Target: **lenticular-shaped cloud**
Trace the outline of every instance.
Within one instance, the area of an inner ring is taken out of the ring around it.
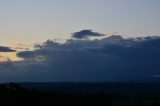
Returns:
[[[27,81],[126,81],[124,82],[133,81],[155,81],[153,75],[160,75],[160,37],[148,37],[128,38],[124,38],[119,35],[114,35],[98,40],[72,40],[74,39],[69,40],[64,43],[59,43],[49,40],[40,45],[36,45],[36,49],[32,51],[25,51],[17,53],[17,55],[25,60],[17,62],[12,62],[12,64],[6,64],[0,65],[1,69],[5,70],[5,76],[1,74],[1,79],[10,78],[10,80]],[[6,70],[10,70],[9,72]]]
[[[104,36],[106,35],[96,32],[91,31],[93,30],[81,30],[81,31],[73,33],[72,37],[78,39],[82,39],[90,37],[95,37]]]

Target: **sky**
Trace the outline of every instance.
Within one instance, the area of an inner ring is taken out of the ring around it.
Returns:
[[[160,33],[160,11],[160,0],[0,0],[0,68],[8,71],[0,72],[2,77],[0,81],[7,81],[11,80],[20,81],[22,76],[27,75],[31,76],[32,81],[37,73],[41,73],[39,77],[41,78],[42,70],[38,72],[31,70],[38,69],[39,65],[46,67],[50,71],[54,69],[62,71],[62,73],[55,72],[54,74],[60,75],[61,77],[65,75],[65,71],[58,66],[64,66],[68,60],[76,66],[71,68],[72,64],[68,64],[69,73],[74,73],[72,69],[83,70],[83,71],[92,69],[90,60],[97,61],[102,61],[95,68],[94,74],[88,78],[80,72],[79,73],[88,80],[100,80],[99,78],[104,75],[96,73],[99,67],[102,72],[105,70],[111,70],[115,71],[114,66],[120,67],[120,72],[125,73],[122,69],[126,71],[130,69],[124,65],[132,66],[131,67],[137,71],[144,68],[144,66],[148,65],[155,68],[153,73],[148,70],[146,73],[142,72],[133,76],[127,73],[128,77],[123,78],[125,74],[113,78],[109,78],[109,80],[119,79],[135,78],[144,78],[144,76],[159,76],[158,71],[159,67],[155,58],[151,59],[154,63],[148,63],[144,62],[149,56],[156,55],[158,59],[159,50],[158,45]],[[49,72],[44,73],[51,78],[45,81],[62,80],[72,80],[66,77],[62,78],[52,79],[53,76],[49,76]],[[87,56],[88,67],[83,64],[79,65],[79,62],[86,61],[82,59]],[[107,61],[111,67],[105,67],[100,65],[108,65],[103,61]],[[29,71],[21,72],[16,71],[21,70],[25,67]],[[137,52],[137,55],[133,55],[130,51]],[[77,80],[84,80],[79,77],[77,75]],[[91,51],[96,52],[94,55],[88,51]],[[143,64],[137,63],[136,62],[141,60]],[[129,56],[136,56],[135,60]],[[91,38],[98,39],[94,41],[90,40]],[[154,48],[146,48],[146,45],[147,45]],[[88,70],[85,75],[91,74]],[[57,67],[51,67],[53,66],[50,64],[57,65]],[[80,46],[80,50],[74,49]],[[153,51],[158,53],[151,53],[148,51]],[[11,69],[17,70],[11,73]],[[64,42],[64,44],[57,43],[55,42]],[[119,51],[112,50],[115,48],[119,50]],[[58,57],[51,56],[51,53]],[[133,62],[126,63],[126,61],[133,61]],[[78,58],[76,58],[81,56],[82,60]],[[149,36],[157,36],[155,37],[147,37]],[[104,53],[107,49],[108,53]],[[103,54],[99,54],[100,50]],[[106,48],[106,43],[109,44]],[[120,61],[122,64],[118,65]],[[27,78],[21,79],[28,80]],[[72,62],[76,60],[76,63]],[[19,66],[16,64],[22,64]],[[137,67],[141,67],[138,70]],[[99,77],[95,76],[99,74]],[[74,79],[74,76],[70,78]],[[135,66],[131,64],[136,64]],[[96,77],[95,79],[91,77]],[[73,54],[75,53],[80,55]]]
[[[115,33],[126,36],[138,36],[155,35],[159,35],[160,31],[159,29],[160,25],[160,11],[159,13],[160,7],[160,1],[158,0],[99,0],[0,0],[0,34],[1,44],[6,45],[14,45],[18,43],[22,43],[31,44],[38,42],[43,42],[47,39],[65,39],[70,37],[70,33],[84,29],[90,29],[105,33],[106,34],[110,34]]]

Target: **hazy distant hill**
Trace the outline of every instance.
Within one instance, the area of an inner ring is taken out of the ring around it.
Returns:
[[[160,83],[80,83],[62,82],[48,82],[46,83],[20,83],[21,86],[31,89],[36,89],[44,91],[51,91],[67,93],[108,93],[119,94],[128,95],[139,96],[152,97],[150,96],[156,97],[160,97]]]

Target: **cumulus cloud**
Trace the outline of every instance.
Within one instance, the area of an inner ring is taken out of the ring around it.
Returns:
[[[126,81],[124,82],[133,81],[159,81],[152,76],[160,76],[160,37],[153,36],[149,37],[125,38],[119,35],[114,35],[98,40],[75,40],[71,39],[62,44],[49,40],[40,45],[36,45],[36,49],[32,51],[25,51],[17,53],[17,55],[25,60],[17,62],[5,63],[1,64],[0,67],[1,71],[6,70],[5,72],[1,72],[0,78],[13,81]]]
[[[0,46],[0,52],[15,52],[17,50],[14,50],[8,47]]]
[[[71,34],[73,34],[72,37],[78,39],[84,39],[90,37],[95,37],[104,36],[106,35],[96,32],[91,31],[93,30],[81,30],[81,31],[73,33]]]

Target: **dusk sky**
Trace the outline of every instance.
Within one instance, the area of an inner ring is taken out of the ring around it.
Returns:
[[[90,29],[107,34],[112,34],[116,33],[121,35],[130,36],[138,36],[155,35],[159,35],[160,31],[160,20],[159,22],[160,16],[160,0],[0,0],[0,33],[1,45],[7,45],[11,46],[11,45],[19,43],[32,44],[38,42],[43,42],[48,39],[52,39],[57,38],[62,40],[70,37],[70,33],[84,29]]]
[[[130,70],[126,65],[131,66],[136,63],[137,65],[131,67],[137,71],[139,66],[141,70],[148,64],[152,67],[156,68],[153,73],[149,71],[140,73],[135,76],[129,75],[125,78],[138,78],[146,76],[160,76],[157,72],[159,68],[156,60],[160,51],[159,45],[160,27],[160,0],[0,0],[0,58],[1,64],[0,66],[1,70],[6,70],[15,69],[16,72],[5,71],[0,73],[2,73],[0,81],[8,81],[12,79],[16,81],[20,81],[22,76],[26,74],[31,76],[33,80],[37,72],[29,73],[34,69],[39,69],[37,66],[41,64],[45,65],[42,69],[52,70],[52,69],[65,71],[57,66],[66,64],[66,61],[71,61],[67,68],[73,73],[73,69],[90,70],[94,67],[89,66],[83,69],[83,64],[78,66],[78,61],[80,62],[84,61],[83,58],[87,56],[88,64],[92,63],[91,60],[95,60],[102,61],[95,67],[94,75],[88,79],[85,75],[78,71],[79,74],[86,78],[86,80],[103,80],[103,74],[96,77],[97,73],[96,68],[100,67],[102,74],[105,69],[115,71],[114,65],[117,65],[124,70]],[[74,80],[74,76],[69,79],[70,74],[68,77],[58,79],[49,79],[45,81],[60,80]],[[152,60],[154,64],[144,62],[146,57],[150,56],[154,55]],[[89,55],[90,50],[96,53],[102,52],[108,55],[104,57],[101,54]],[[92,41],[87,39],[92,37],[103,37],[103,39]],[[29,70],[28,72],[17,72],[17,70],[23,69],[22,66]],[[62,45],[53,41],[66,41],[67,39],[71,39]],[[7,60],[12,60],[12,68],[8,66]],[[143,64],[139,63],[139,64],[131,56],[141,60]],[[40,44],[36,46],[40,49],[33,50],[33,44]],[[110,63],[110,67],[101,67],[102,64],[106,65]],[[75,50],[76,46],[86,50]],[[114,78],[116,79],[123,79],[123,75]],[[137,52],[137,55],[133,55],[130,51]],[[48,70],[45,75],[50,78]],[[149,52],[151,50],[157,52],[156,54]],[[124,63],[130,60],[133,62],[125,64]],[[88,54],[80,55],[82,51]],[[28,64],[27,61],[32,61],[33,64]],[[76,80],[83,80],[78,76]],[[65,73],[62,74],[56,73],[62,77]],[[133,39],[136,37],[142,37],[139,39]],[[76,66],[71,68],[71,67],[72,63]],[[114,48],[120,50],[115,52]],[[21,63],[22,67],[16,65]],[[24,82],[28,79],[22,78]],[[43,73],[41,69],[39,74]],[[120,74],[127,73],[123,71]],[[43,79],[37,78],[37,81]],[[113,81],[112,77],[108,79]],[[104,48],[109,51],[105,52]],[[105,44],[109,42],[109,46]],[[77,56],[79,60],[75,60]],[[124,58],[128,60],[122,61]],[[149,36],[157,36],[155,37],[148,37]],[[150,48],[147,48],[148,43]],[[51,56],[51,54],[56,56],[57,57]],[[158,48],[151,48],[156,46]],[[55,65],[57,67],[50,67]],[[88,75],[89,71],[85,73]],[[153,45],[150,45],[151,41]],[[108,62],[105,62],[105,58]],[[102,76],[102,79],[98,79]],[[66,52],[67,51],[73,51],[71,52]],[[80,59],[82,55],[82,60]]]

